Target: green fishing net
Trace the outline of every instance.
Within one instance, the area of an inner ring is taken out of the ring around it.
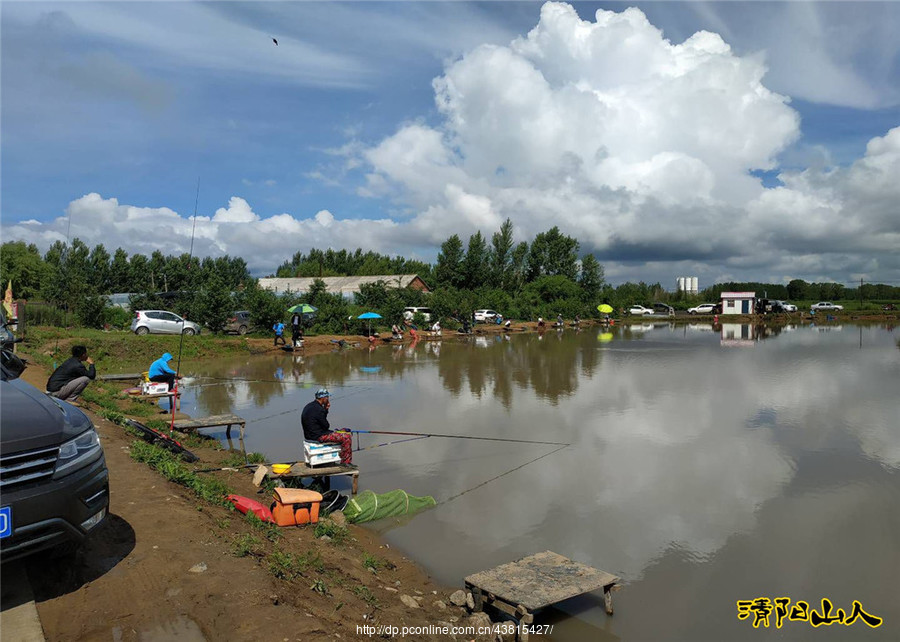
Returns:
[[[363,523],[395,516],[410,515],[436,505],[434,498],[430,496],[419,497],[411,495],[400,489],[381,494],[376,494],[368,489],[349,501],[343,511],[349,523]]]

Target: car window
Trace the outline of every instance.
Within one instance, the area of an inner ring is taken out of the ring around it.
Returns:
[[[176,322],[180,322],[183,320],[176,315],[172,313],[166,312],[160,312],[160,318],[167,321]]]
[[[153,319],[161,319],[160,315],[161,313],[157,311],[145,311],[144,314],[147,317]]]

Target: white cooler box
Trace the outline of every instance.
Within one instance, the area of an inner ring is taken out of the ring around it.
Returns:
[[[168,392],[168,384],[164,382],[144,382],[142,385],[142,394],[162,394]]]
[[[305,463],[310,466],[324,465],[331,464],[340,463],[340,446],[304,441],[304,449]]]

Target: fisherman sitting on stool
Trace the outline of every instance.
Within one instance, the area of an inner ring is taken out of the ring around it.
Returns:
[[[307,404],[304,408],[301,415],[301,422],[305,440],[311,442],[340,444],[340,459],[342,464],[352,464],[352,438],[351,433],[342,431],[332,432],[327,417],[330,406],[330,394],[328,390],[323,388],[318,390],[315,394],[315,400]]]

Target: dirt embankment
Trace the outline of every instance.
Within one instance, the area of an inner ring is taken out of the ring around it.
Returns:
[[[420,568],[361,527],[332,525],[330,540],[317,537],[313,527],[265,529],[236,513],[202,499],[189,489],[170,481],[130,455],[137,441],[120,426],[94,413],[89,402],[84,409],[98,427],[110,474],[111,511],[107,521],[76,557],[63,562],[34,557],[28,566],[40,618],[48,640],[297,640],[372,639],[357,629],[357,625],[428,626],[459,626],[472,621],[464,609],[450,605],[451,589],[434,584]],[[268,503],[269,493],[257,494],[249,471],[210,472],[238,493]],[[235,455],[209,446],[191,446],[200,459],[193,469],[221,466]],[[47,370],[32,364],[22,378],[41,389],[47,379]],[[414,636],[418,639],[448,640],[454,638],[439,634]]]

